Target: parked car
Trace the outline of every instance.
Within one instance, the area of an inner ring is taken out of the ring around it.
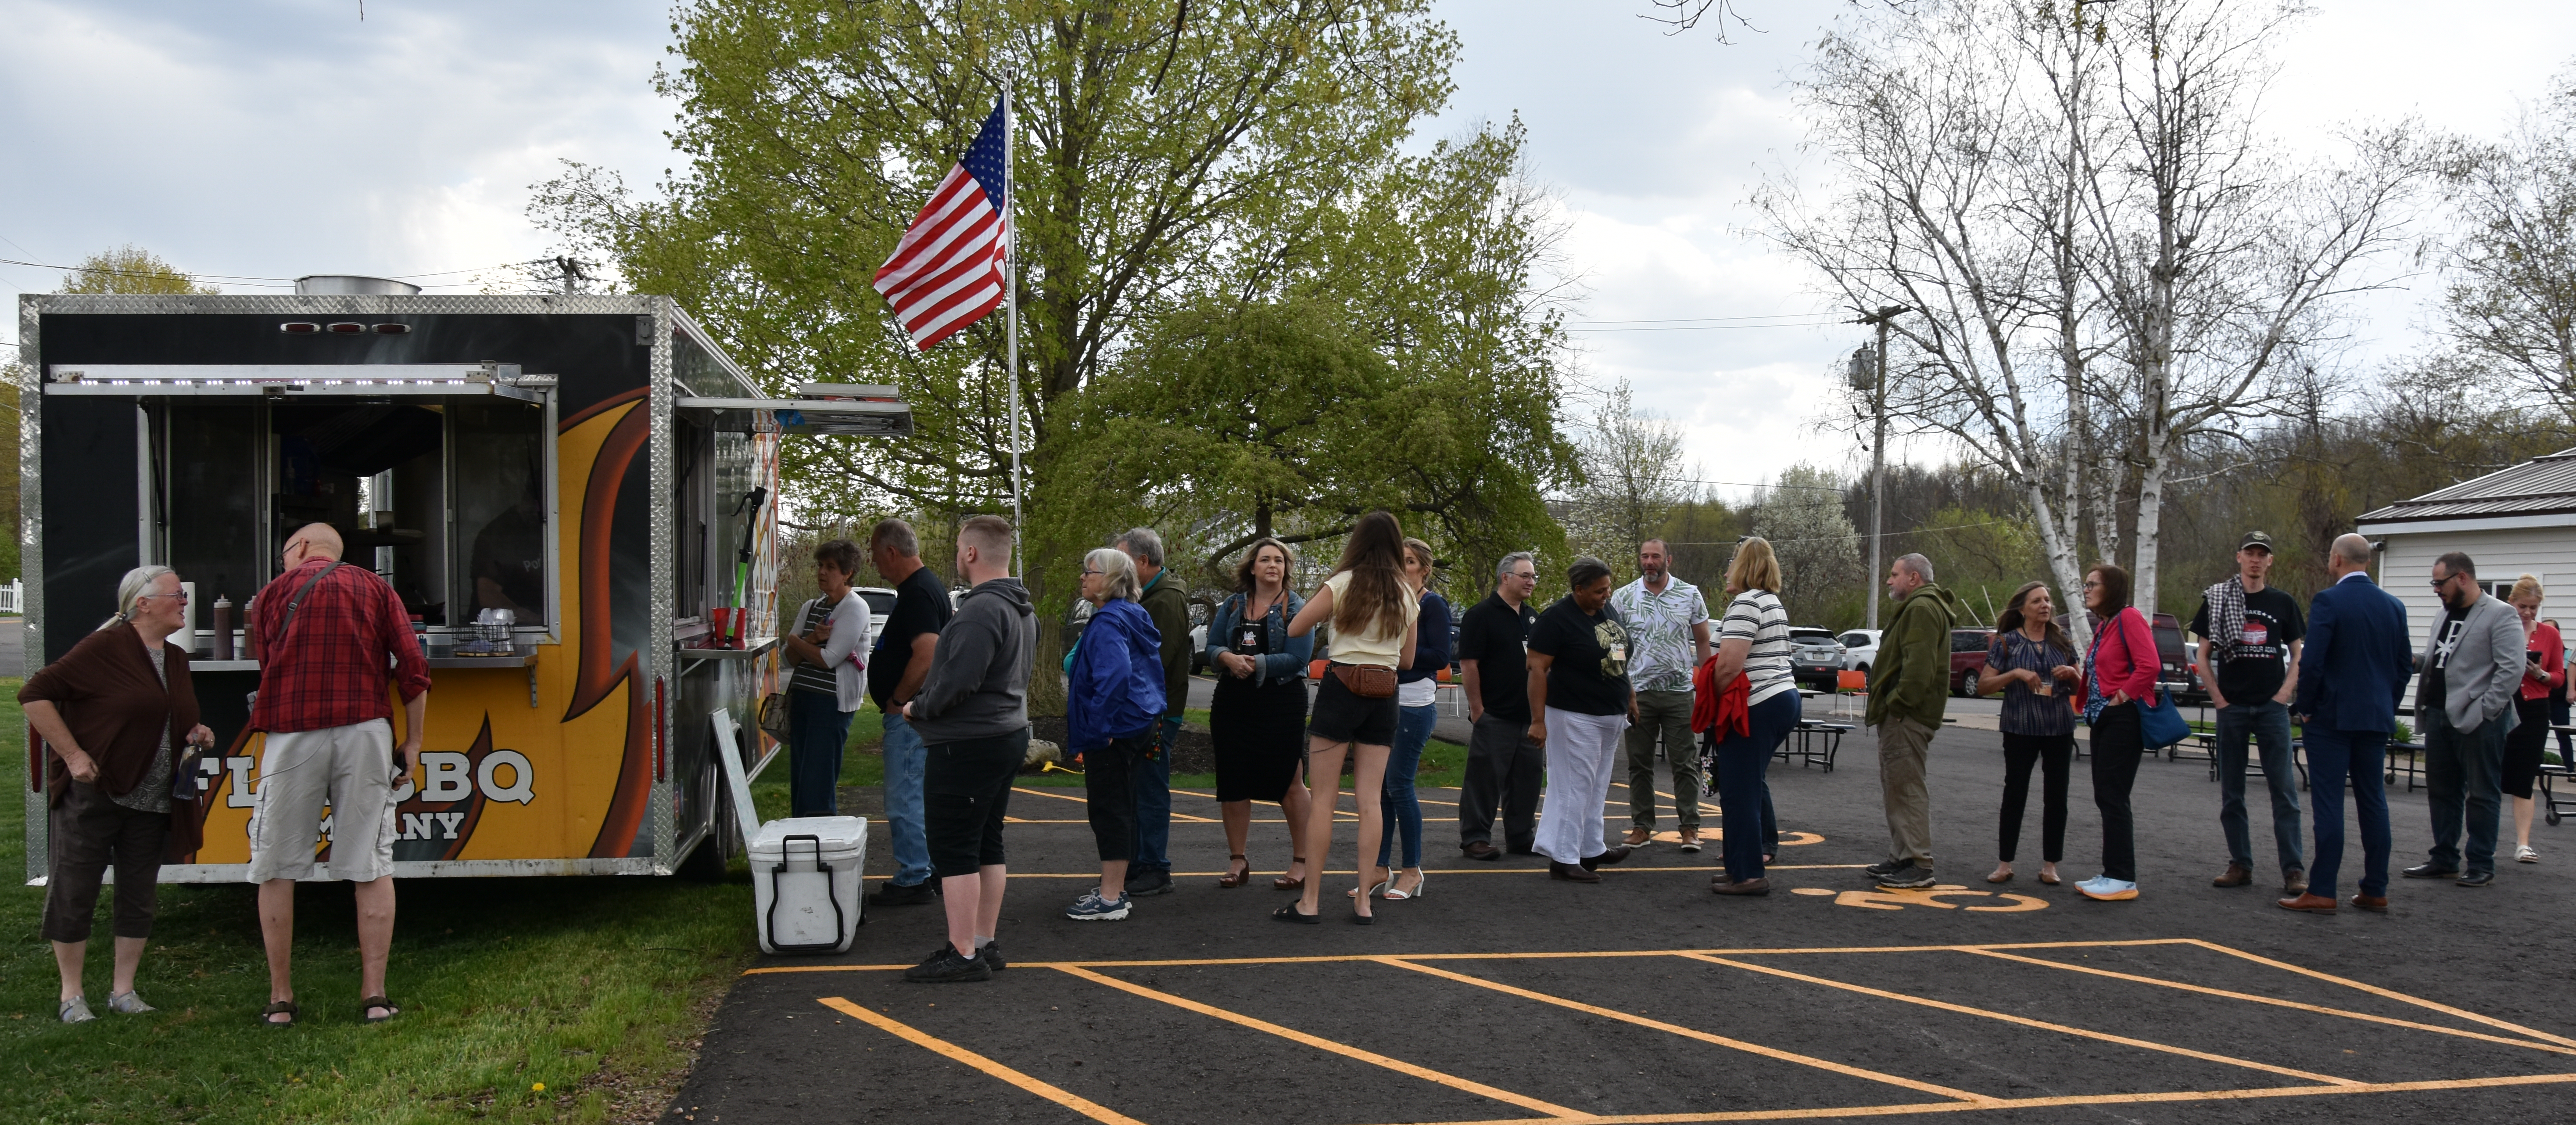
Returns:
[[[1837,639],[1845,648],[1845,669],[1867,672],[1874,660],[1883,630],[1871,629],[1857,629],[1844,632]]]
[[[1994,633],[1992,628],[1954,628],[1951,632],[1951,689],[1954,694],[1969,696],[1978,695],[1977,686]]]
[[[1788,632],[1793,668],[1793,678],[1799,685],[1828,690],[1833,689],[1845,664],[1844,647],[1830,630],[1810,627],[1791,627]]]
[[[2181,622],[2172,613],[2156,613],[2151,620],[2160,658],[2160,684],[2183,685],[2178,689],[2169,689],[2178,704],[2200,705],[2209,702],[2207,689],[2200,677],[2194,658],[2196,646],[2187,646]]]
[[[857,587],[852,591],[862,598],[870,612],[870,632],[858,649],[862,659],[872,659],[877,637],[881,635],[896,604],[897,592],[891,588]]]

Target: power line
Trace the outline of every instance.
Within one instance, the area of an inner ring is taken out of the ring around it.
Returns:
[[[1588,333],[1622,332],[1736,330],[1793,327],[1823,327],[1843,323],[1842,320],[1824,320],[1750,324],[1702,324],[1623,327],[1592,327],[1573,325],[1566,326],[1566,331]]]
[[[1676,324],[1760,320],[1773,320],[1840,315],[1832,312],[1812,312],[1803,314],[1773,314],[1727,317],[1660,318],[1599,320],[1568,323],[1580,325],[1654,324]]]

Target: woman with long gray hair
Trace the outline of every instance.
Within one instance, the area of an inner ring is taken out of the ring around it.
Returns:
[[[58,1016],[66,1024],[94,1020],[84,995],[85,956],[104,873],[112,863],[116,870],[110,1010],[123,1015],[154,1011],[136,993],[135,978],[155,913],[157,872],[165,857],[195,852],[201,824],[183,810],[174,816],[172,791],[177,743],[211,746],[213,733],[199,721],[186,652],[165,639],[185,622],[187,598],[177,575],[167,567],[147,566],[130,570],[119,583],[117,614],[27,681],[18,697],[30,725],[43,740],[52,847],[42,930],[52,942],[61,981]]]

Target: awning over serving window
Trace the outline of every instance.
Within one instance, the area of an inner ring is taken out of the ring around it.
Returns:
[[[914,433],[910,409],[894,387],[881,385],[804,384],[795,399],[682,397],[677,405],[683,411],[703,417],[713,428],[727,432],[750,432],[904,437]]]
[[[171,396],[255,396],[276,399],[331,396],[498,396],[541,404],[544,391],[557,385],[555,375],[523,374],[516,363],[477,363],[473,364],[233,365],[153,364],[60,364],[50,366],[43,393],[54,395],[124,397]]]

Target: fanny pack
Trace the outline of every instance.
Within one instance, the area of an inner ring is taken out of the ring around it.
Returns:
[[[1395,669],[1374,665],[1334,663],[1330,667],[1332,674],[1353,694],[1362,698],[1377,699],[1394,697],[1397,689],[1397,674]]]

